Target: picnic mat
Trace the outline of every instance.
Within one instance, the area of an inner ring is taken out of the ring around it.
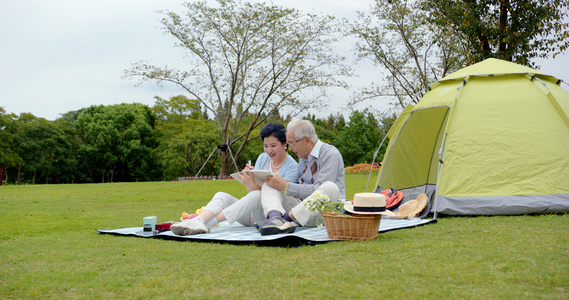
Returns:
[[[291,245],[314,244],[323,243],[337,240],[329,238],[325,227],[318,228],[312,227],[298,227],[294,233],[288,234],[267,235],[261,236],[255,227],[246,227],[236,223],[231,225],[227,222],[221,222],[218,226],[211,229],[211,233],[185,236],[179,236],[169,231],[157,233],[152,233],[144,232],[142,227],[136,227],[106,230],[96,229],[101,234],[107,234],[123,236],[131,236],[147,238],[157,238],[190,241],[201,241],[225,243],[240,244],[279,245]],[[406,228],[411,228],[427,224],[432,222],[436,222],[436,219],[400,219],[382,218],[380,224],[379,233]]]

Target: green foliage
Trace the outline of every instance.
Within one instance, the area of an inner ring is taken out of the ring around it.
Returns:
[[[219,174],[221,167],[220,157],[222,153],[218,148],[220,137],[214,120],[205,120],[198,107],[189,104],[188,108],[170,108],[170,101],[182,100],[176,96],[169,100],[157,99],[156,107],[150,108],[140,104],[125,104],[109,106],[94,106],[66,113],[53,122],[24,113],[18,118],[14,115],[2,115],[2,121],[5,127],[0,136],[6,141],[2,145],[16,156],[15,162],[2,169],[5,177],[20,183],[62,183],[170,180],[182,177],[199,175],[208,176]],[[319,119],[312,115],[307,116],[314,123],[319,138],[325,142],[338,146],[347,160],[346,165],[351,165],[352,161],[359,162],[371,161],[371,155],[375,149],[368,144],[370,140],[378,141],[386,133],[394,119],[383,117],[380,124],[368,111],[354,113],[348,125],[341,114],[331,115],[326,119]],[[249,141],[245,144],[243,138],[237,140],[232,149],[234,154],[236,150],[241,153],[236,159],[237,166],[231,165],[231,171],[241,170],[248,160],[255,161],[264,148],[258,134],[263,124],[251,131]],[[251,118],[244,118],[237,133],[242,136],[250,129]],[[288,123],[277,113],[262,117],[268,122]],[[156,118],[153,111],[160,111],[161,119]],[[376,133],[367,129],[379,126]],[[2,157],[6,162],[9,154]],[[197,103],[181,101],[187,104]],[[361,133],[358,128],[365,128]]]
[[[340,134],[336,146],[343,156],[345,166],[350,166],[359,163],[371,163],[373,160],[373,155],[385,135],[381,130],[379,124],[373,115],[367,109],[362,112],[356,111],[352,112],[350,119],[345,129]]]
[[[124,104],[109,106],[92,106],[84,110],[78,117],[74,125],[81,142],[78,149],[80,161],[84,169],[88,171],[91,182],[97,182],[100,177],[100,182],[108,181],[113,182],[116,176],[119,181],[142,180],[153,179],[152,170],[156,170],[156,164],[150,155],[155,144],[152,134],[156,119],[155,115],[146,105],[136,104]]]
[[[217,145],[217,143],[220,139],[216,129],[215,123],[204,119],[201,110],[199,100],[191,100],[182,95],[178,95],[166,100],[159,97],[155,97],[156,101],[151,110],[156,113],[158,120],[154,133],[158,146],[154,151],[158,159],[158,162],[162,167],[164,179],[171,180],[180,177],[192,176],[196,175],[200,168],[204,163],[210,153]],[[219,165],[214,160],[208,163],[208,171],[216,169],[219,170]]]
[[[21,158],[16,154],[15,150],[16,146],[14,143],[14,134],[17,132],[16,127],[16,115],[12,114],[7,114],[3,107],[0,107],[0,168],[12,167],[13,166],[20,162]],[[3,180],[0,178],[0,182]]]
[[[40,174],[44,178],[46,183],[68,183],[73,182],[75,175],[75,170],[77,163],[76,149],[77,149],[73,139],[74,135],[70,128],[64,126],[56,122],[47,122],[47,129],[43,133],[48,135],[44,142],[44,144],[48,151],[45,157],[45,163]]]
[[[302,247],[264,247],[203,242],[191,242],[99,235],[94,230],[141,226],[143,217],[157,215],[160,222],[179,219],[183,211],[193,211],[208,202],[216,191],[224,191],[239,197],[247,193],[242,185],[233,180],[210,181],[16,186],[2,186],[0,194],[0,254],[2,260],[0,294],[1,299],[159,299],[182,298],[263,298],[267,295],[284,295],[288,298],[345,299],[411,299],[567,299],[569,275],[569,214],[477,217],[439,217],[436,223],[418,227],[381,233],[372,241],[341,241]],[[364,190],[367,175],[348,175],[346,179],[347,197]]]
[[[154,105],[151,109],[156,115],[159,123],[181,123],[189,119],[198,119],[202,117],[200,103],[198,100],[191,100],[183,95],[172,96],[168,101],[157,96],[155,98],[156,100]]]
[[[329,130],[319,125],[314,125],[318,138],[324,142],[335,145],[336,144],[337,144],[338,135],[332,131]]]
[[[14,143],[17,145],[14,151],[21,159],[21,165],[19,165],[17,176],[19,183],[22,179],[22,175],[26,174],[27,179],[23,180],[33,183],[37,182],[35,177],[40,176],[45,179],[46,183],[51,182],[58,182],[62,179],[66,181],[72,180],[76,161],[72,151],[70,135],[66,131],[64,127],[59,124],[42,118],[38,118],[30,114],[25,113],[20,115],[18,122],[18,130],[14,137]]]
[[[168,101],[158,98],[152,110],[158,113],[159,121],[155,131],[155,135],[159,143],[156,153],[163,168],[163,174],[165,179],[169,180],[182,177],[200,175],[214,176],[220,173],[220,158],[222,153],[219,149],[215,151],[221,138],[215,121],[204,119],[199,108],[199,102],[195,100],[188,100],[183,96],[175,96]],[[232,152],[239,152],[236,170],[240,170],[248,160],[255,160],[262,149],[262,145],[259,139],[253,138],[258,136],[260,129],[256,128],[250,132],[253,137],[247,143],[243,143],[244,139],[240,139],[240,143],[235,143]],[[239,127],[237,134],[243,135],[248,131],[251,118],[245,118],[243,123]],[[269,121],[279,121],[275,118],[270,116],[265,119]]]
[[[160,163],[163,169],[163,174],[166,180],[170,180],[180,177],[196,175],[210,154],[216,147],[219,140],[219,135],[213,122],[201,119],[189,119],[182,123],[170,123],[157,126],[156,130],[158,135],[159,145],[156,152]],[[212,170],[219,171],[219,163],[215,164],[215,160],[210,160],[200,175],[211,174]]]
[[[318,138],[324,142],[335,145],[338,143],[338,136],[340,132],[344,130],[346,126],[345,120],[342,114],[338,113],[335,116],[331,114],[326,120],[316,118],[316,116],[309,113],[305,119],[310,120],[313,124],[315,128]]]
[[[469,64],[481,61],[487,58],[497,58],[536,68],[540,67],[530,60],[538,57],[545,58],[566,52],[569,46],[569,35],[567,18],[568,14],[569,2],[565,0],[512,0],[508,1],[500,0],[457,1],[449,0],[429,0],[422,3],[423,9],[429,12],[429,22],[435,26],[455,34],[463,44],[463,52]]]
[[[339,112],[335,115],[335,116],[331,114],[326,121],[329,130],[334,129],[335,132],[339,132],[343,130],[346,126],[346,122],[343,115]]]

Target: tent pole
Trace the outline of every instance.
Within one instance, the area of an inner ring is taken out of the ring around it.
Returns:
[[[212,152],[206,160],[205,162],[195,176],[197,178],[201,172],[203,168],[204,168],[206,163],[208,162],[211,157],[215,152],[217,149],[217,145]]]
[[[443,158],[444,154],[445,143],[447,135],[447,131],[448,127],[451,122],[452,115],[458,101],[459,95],[462,89],[461,89],[466,83],[470,78],[468,75],[459,85],[456,89],[455,97],[449,113],[445,128],[443,134],[443,138],[441,142],[441,147],[439,150],[439,161],[437,171],[437,179],[436,184],[435,191],[433,195],[435,200],[438,193],[439,183],[440,178],[441,166],[444,162]],[[434,218],[437,219],[438,212],[436,209],[436,201],[433,201]]]
[[[370,166],[370,171],[368,176],[368,180],[366,184],[366,187],[365,192],[369,191],[368,190],[368,187],[372,172],[373,168],[373,164],[375,163],[375,159],[376,159],[381,147],[385,141],[387,137],[387,134],[386,134],[381,142],[379,146],[374,154],[372,162]]]
[[[439,155],[439,161],[437,171],[437,180],[433,197],[433,199],[436,199],[438,186],[439,186],[440,172],[441,166],[443,163],[443,151],[445,140],[447,135],[446,132],[446,128],[443,134],[443,138],[441,142],[441,147],[439,150],[438,157]],[[438,214],[438,212],[435,208],[435,203],[433,203],[434,215],[434,219],[436,219]],[[449,120],[448,122],[447,120],[447,126],[448,124]]]

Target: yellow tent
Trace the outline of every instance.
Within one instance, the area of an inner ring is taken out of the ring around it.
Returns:
[[[388,134],[389,142],[377,183],[377,190],[395,188],[404,192],[406,198],[412,198],[421,193],[435,190],[432,211],[452,215],[480,215],[519,214],[549,212],[569,212],[569,93],[560,87],[561,80],[532,69],[497,59],[489,59],[460,70],[431,85],[431,90],[413,107],[407,107]]]

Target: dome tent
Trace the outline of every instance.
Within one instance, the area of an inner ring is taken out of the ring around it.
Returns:
[[[433,203],[428,208],[436,214],[461,215],[505,215],[550,212],[569,212],[569,93],[560,87],[561,80],[530,68],[497,59],[489,59],[462,69],[431,85],[430,89],[416,105],[406,107],[387,134],[389,141],[376,186],[378,191],[389,188],[394,188],[403,192],[407,199],[412,199],[420,193],[433,194]]]

